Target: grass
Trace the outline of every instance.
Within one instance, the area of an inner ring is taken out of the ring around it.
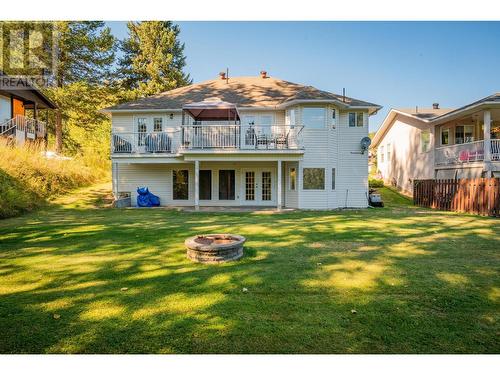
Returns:
[[[247,213],[189,213],[157,209],[125,210],[99,208],[109,186],[97,186],[57,200],[51,206],[24,216],[0,221],[0,352],[5,353],[499,353],[499,273],[500,225],[497,219],[434,211],[412,207],[407,199],[390,190],[382,189],[386,208],[337,212],[297,212],[277,214]],[[193,264],[186,259],[182,241],[188,236],[206,232],[234,232],[247,236],[246,255],[241,261],[219,265]]]
[[[18,215],[24,212],[30,211],[45,204],[47,200],[55,196],[66,193],[75,188],[92,184],[106,176],[107,174],[97,159],[90,156],[83,158],[75,158],[70,160],[48,159],[42,156],[42,148],[37,146],[15,147],[9,146],[0,138],[0,219]]]

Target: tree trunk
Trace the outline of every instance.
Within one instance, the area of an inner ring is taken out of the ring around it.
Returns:
[[[55,135],[56,151],[58,154],[62,153],[63,140],[62,139],[62,121],[61,110],[57,109],[55,115],[56,113],[55,120]]]

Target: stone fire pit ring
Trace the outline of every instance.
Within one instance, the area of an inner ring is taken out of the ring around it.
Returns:
[[[187,257],[193,261],[203,263],[218,263],[232,261],[240,259],[243,255],[243,245],[247,239],[243,236],[232,234],[204,234],[202,235],[196,235],[185,240],[185,244],[187,251]]]

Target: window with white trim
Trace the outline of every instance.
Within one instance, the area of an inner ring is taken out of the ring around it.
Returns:
[[[391,160],[391,143],[388,143],[386,147],[387,147],[387,161],[390,162]]]
[[[441,145],[444,146],[449,145],[450,139],[449,140],[450,129],[448,128],[442,128],[441,131]]]
[[[156,132],[162,132],[163,119],[161,118],[154,118],[153,121],[153,131]]]
[[[296,190],[296,180],[297,178],[296,169],[295,167],[291,167],[290,169],[289,167],[289,190],[293,190],[292,191]]]
[[[146,118],[137,118],[137,132],[139,133],[138,136],[138,144],[139,146],[143,146],[147,130],[147,122]]]
[[[384,151],[384,146],[380,146],[379,150],[380,158],[380,162],[383,163],[384,161],[384,156],[385,158]]]
[[[424,153],[429,151],[430,149],[430,131],[428,130],[422,130],[420,134],[420,140],[421,152]]]
[[[302,123],[306,128],[313,129],[321,129],[325,127],[326,117],[326,109],[323,107],[304,107],[302,110]]]
[[[325,168],[303,168],[303,190],[325,190]]]
[[[364,116],[363,112],[358,112],[357,115],[356,122],[356,126],[358,127],[362,127],[364,124]]]
[[[348,113],[349,127],[355,127],[356,125],[356,113],[352,112],[350,112]]]

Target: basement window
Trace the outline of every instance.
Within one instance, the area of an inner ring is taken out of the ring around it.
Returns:
[[[325,190],[325,168],[303,168],[303,190]]]

